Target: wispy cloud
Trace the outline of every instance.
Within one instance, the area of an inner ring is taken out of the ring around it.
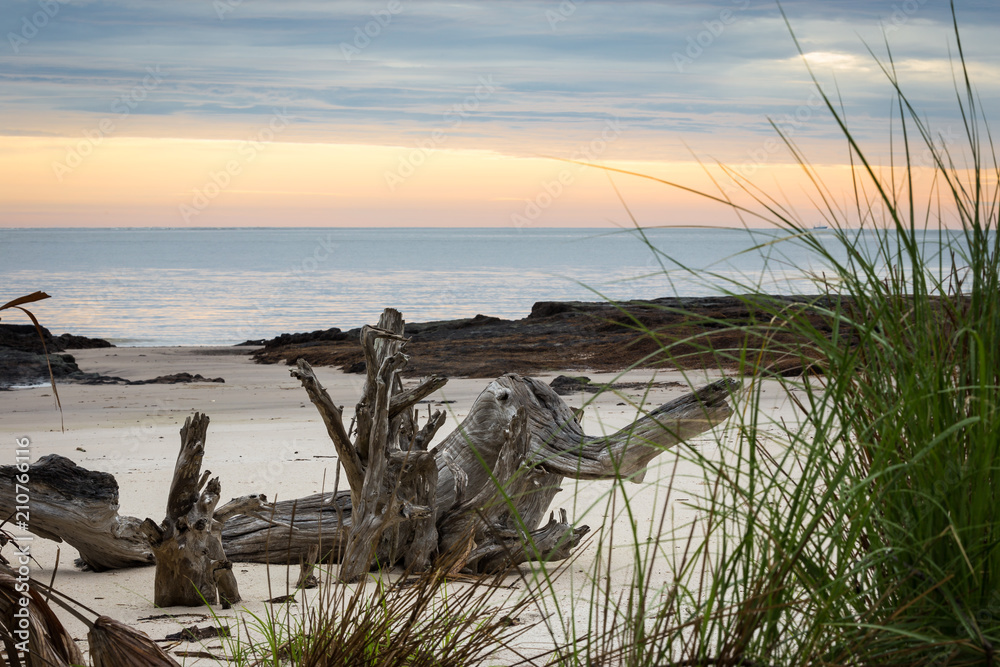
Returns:
[[[247,116],[266,116],[275,104],[288,105],[300,120],[291,137],[313,141],[380,141],[393,145],[435,126],[444,111],[467,95],[479,75],[492,74],[501,89],[468,125],[455,144],[522,152],[561,151],[610,117],[624,118],[646,146],[701,134],[720,136],[731,142],[743,133],[768,132],[765,116],[796,106],[807,92],[804,71],[774,3],[745,0],[659,3],[577,0],[573,12],[554,25],[546,16],[561,6],[553,1],[416,2],[401,0],[389,23],[370,28],[387,2],[233,2],[221,19],[211,2],[57,2],[59,10],[16,55],[9,47],[0,58],[5,99],[2,124],[11,133],[75,133],[89,115],[107,113],[114,100],[147,66],[158,65],[170,76],[136,115],[155,117],[162,133],[187,133],[199,126],[229,137],[240,132],[229,124]],[[922,0],[873,1],[784,2],[785,8],[819,76],[845,90],[849,116],[860,119],[885,115],[884,89],[861,39],[882,51],[881,31],[886,29],[897,60],[923,65],[909,69],[919,102],[933,110],[951,86],[941,72],[948,70],[950,17],[941,3]],[[993,50],[999,15],[988,2],[959,3],[968,53],[985,60]],[[0,26],[13,33],[39,9],[37,2],[7,2],[0,11]],[[367,28],[376,35],[361,52],[347,61],[340,47]],[[674,57],[693,44],[698,56],[679,72]],[[995,76],[982,92],[989,102],[998,98]],[[149,131],[149,122],[122,131]]]

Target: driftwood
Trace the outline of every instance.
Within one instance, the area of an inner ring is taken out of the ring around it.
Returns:
[[[119,515],[119,487],[113,474],[85,469],[64,456],[51,454],[42,457],[28,467],[28,476],[31,481],[31,509],[29,531],[40,537],[66,543],[79,550],[78,566],[97,571],[152,565],[156,561],[147,538],[140,529],[142,519]],[[322,547],[324,554],[341,552],[344,533],[338,527],[350,523],[351,503],[349,492],[315,494],[298,500],[281,501],[257,510],[258,500],[252,497],[244,513],[232,513],[230,508],[244,504],[244,499],[233,501],[215,512],[227,511],[222,533],[223,547],[231,562],[250,562],[297,563],[308,558],[310,546]],[[15,486],[18,470],[15,465],[0,466],[0,521],[16,523]],[[295,530],[288,528],[294,520]]]
[[[171,536],[193,529],[208,549],[189,577],[210,602],[216,578],[232,577],[227,561],[299,564],[340,561],[340,579],[355,580],[374,566],[402,565],[414,570],[427,569],[446,552],[453,567],[482,572],[498,570],[529,560],[565,559],[590,528],[571,525],[564,511],[550,513],[549,507],[564,478],[642,480],[647,464],[666,449],[725,420],[731,413],[728,400],[740,383],[722,379],[657,408],[614,434],[595,438],[584,434],[575,414],[549,386],[531,378],[507,374],[488,384],[459,427],[433,448],[427,448],[446,418],[440,411],[420,419],[414,406],[447,381],[437,375],[405,391],[398,374],[406,363],[402,316],[389,308],[376,327],[364,327],[361,337],[368,375],[351,427],[345,426],[342,408],[334,404],[308,364],[301,359],[293,371],[319,412],[338,455],[346,489],[263,506],[259,498],[242,499],[215,511],[219,482],[199,473],[205,430],[184,435],[185,442],[202,443],[185,455],[182,449],[163,527],[148,520],[143,525],[158,560],[168,560],[161,546]],[[100,527],[101,542],[120,540],[113,531]],[[63,532],[33,523],[32,527],[68,538]],[[226,591],[222,597],[238,596],[234,578]],[[195,423],[207,426],[207,419],[196,414]],[[130,516],[113,519],[134,526]],[[179,563],[165,566],[179,572]]]
[[[647,464],[669,446],[712,427],[732,414],[727,399],[739,383],[724,379],[656,409],[625,429],[606,437],[587,437],[570,408],[546,384],[510,373],[489,384],[458,429],[429,452],[426,446],[443,422],[442,413],[431,414],[420,428],[414,402],[443,385],[443,378],[434,377],[405,392],[397,374],[405,364],[403,322],[398,312],[388,309],[376,327],[365,327],[360,336],[366,359],[367,383],[355,412],[354,439],[344,425],[342,409],[334,404],[306,361],[300,360],[292,374],[300,380],[321,416],[342,463],[349,489],[349,505],[344,496],[309,497],[275,512],[270,525],[251,519],[239,519],[223,537],[243,559],[293,562],[306,557],[304,549],[318,545],[341,561],[341,580],[355,580],[374,565],[401,564],[413,569],[426,569],[437,553],[461,553],[460,566],[479,571],[500,569],[529,559],[564,559],[589,529],[570,526],[564,512],[540,527],[563,478],[597,479],[623,477],[641,482]],[[311,527],[291,526],[290,506]],[[267,545],[263,551],[240,548],[250,540]]]
[[[30,481],[30,525],[25,527],[35,534],[59,542],[67,542],[80,552],[78,564],[98,571],[153,564],[154,557],[145,537],[140,530],[141,521],[135,517],[119,516],[119,488],[114,476],[109,473],[90,471],[78,466],[71,460],[57,455],[46,455],[28,467],[27,477]],[[20,472],[15,465],[0,466],[0,519],[15,524],[19,522],[16,505],[16,480]]]
[[[352,515],[351,497],[347,490],[313,495],[293,500],[275,502],[258,516],[237,516],[226,522],[222,531],[223,546],[229,559],[234,562],[252,562],[282,564],[295,564],[309,560],[310,548],[319,548],[321,562],[329,560],[330,556],[339,561],[345,547]]]
[[[140,526],[148,540],[156,559],[154,603],[161,607],[178,605],[197,606],[222,602],[225,608],[241,600],[231,563],[226,556],[221,537],[222,526],[231,516],[260,510],[262,498],[253,496],[235,500],[216,510],[220,498],[221,484],[218,478],[209,479],[210,471],[201,472],[206,434],[210,418],[197,413],[186,420],[181,432],[181,445],[167,502],[166,516],[160,525],[147,518]]]
[[[567,554],[567,548],[557,542],[568,530],[568,522],[553,519],[539,528],[564,477],[591,479],[613,478],[617,475],[641,482],[646,464],[674,444],[705,431],[731,415],[727,400],[739,384],[733,380],[720,380],[659,407],[630,426],[606,437],[585,436],[570,408],[544,382],[511,374],[493,381],[477,399],[458,429],[432,450],[439,473],[435,502],[438,513],[439,551],[454,547],[480,522],[476,549],[469,548],[469,561],[479,569],[496,569],[506,553],[514,561]],[[340,490],[277,503],[261,517],[237,516],[223,528],[223,543],[231,560],[295,564],[308,557],[309,547],[319,546],[324,559],[341,560],[353,520],[351,492]],[[307,364],[302,361],[293,373],[302,381],[330,430],[344,434],[344,442],[349,442],[339,412]],[[516,517],[494,501],[491,506],[492,524],[488,528],[476,514],[497,497],[495,480],[506,480],[507,492],[517,507]],[[507,444],[517,408],[523,409],[528,440],[527,457]],[[537,552],[520,548],[525,544],[535,544]],[[525,530],[531,534],[531,541],[521,538]]]
[[[512,418],[490,423],[491,436],[499,436],[499,446],[485,475],[490,483],[478,485],[467,495],[469,475],[460,469],[452,469],[452,493],[448,504],[441,504],[439,477],[455,462],[448,449],[427,450],[427,445],[443,421],[443,413],[433,414],[420,429],[413,406],[418,399],[442,384],[436,377],[405,393],[398,374],[407,361],[402,352],[404,323],[398,311],[386,309],[376,327],[364,327],[360,336],[366,359],[367,378],[364,391],[355,411],[355,441],[343,427],[342,411],[333,403],[308,364],[302,360],[292,374],[300,380],[321,415],[345,470],[352,502],[351,523],[338,525],[343,541],[339,578],[344,581],[355,581],[376,565],[400,564],[414,571],[426,570],[437,552],[465,553],[458,566],[474,567],[477,559],[468,558],[486,540],[497,547],[482,554],[514,553],[509,542],[522,543],[525,538],[509,521],[513,512],[505,512],[501,494],[528,460],[529,441],[524,410]],[[561,525],[554,543],[576,544],[588,530]],[[463,435],[457,439],[468,446]]]
[[[418,430],[412,408],[421,390],[404,395],[398,373],[407,361],[402,352],[404,323],[398,311],[386,309],[376,327],[363,327],[361,337],[367,364],[367,378],[364,391],[355,411],[355,442],[345,438],[340,410],[334,406],[306,363],[292,372],[300,379],[328,425],[332,425],[333,442],[344,468],[352,499],[352,519],[341,558],[340,577],[343,581],[354,581],[370,570],[374,562],[392,564],[403,560],[407,566],[419,571],[426,570],[437,545],[435,495],[437,483],[437,468],[432,454],[425,449],[432,434],[424,432],[443,422],[440,417],[432,417],[426,429]]]

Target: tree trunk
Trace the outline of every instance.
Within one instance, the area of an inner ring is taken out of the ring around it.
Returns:
[[[343,440],[338,428],[334,443],[341,459],[349,462],[345,468],[352,498],[352,519],[342,557],[339,576],[342,581],[355,581],[369,571],[374,563],[393,564],[402,559],[419,569],[426,569],[437,544],[434,501],[437,483],[437,470],[432,454],[426,451],[427,433],[416,430],[416,419],[411,407],[420,392],[412,392],[408,398],[402,395],[402,385],[397,372],[407,363],[402,351],[404,323],[398,311],[386,309],[376,327],[362,327],[361,342],[365,353],[367,378],[363,394],[355,410],[355,428],[357,436],[353,444]],[[339,410],[330,414],[328,402],[321,399],[325,392],[307,364],[292,373],[319,392],[309,394],[328,424],[341,423]],[[435,418],[428,423],[440,424],[442,420]]]
[[[311,547],[319,548],[319,562],[328,562],[332,556],[335,561],[340,562],[350,531],[352,512],[350,491],[340,491],[313,495],[293,500],[275,502],[257,516],[244,515],[235,517],[225,523],[222,532],[222,541],[226,553],[232,562],[252,562],[282,564],[296,564],[308,556]]]
[[[235,500],[216,510],[220,497],[221,485],[217,477],[209,480],[210,472],[201,470],[209,417],[198,413],[187,419],[180,432],[182,441],[167,502],[166,517],[160,525],[147,518],[141,525],[155,556],[154,604],[161,607],[214,605],[221,600],[225,609],[241,600],[237,583],[222,543],[221,533],[224,522],[236,514],[260,510],[263,497],[251,496]]]

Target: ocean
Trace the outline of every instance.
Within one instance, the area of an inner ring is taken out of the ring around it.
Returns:
[[[534,302],[557,300],[646,299],[668,296],[706,296],[736,289],[736,282],[770,293],[817,293],[810,276],[828,269],[800,243],[771,243],[780,233],[762,230],[675,228],[645,230],[646,239],[633,230],[558,229],[366,228],[75,229],[0,229],[0,303],[40,289],[53,297],[32,307],[39,320],[55,334],[68,332],[132,346],[225,345],[281,334],[339,327],[344,330],[375,322],[383,307],[397,307],[408,321],[426,321],[488,315],[512,319],[527,316]],[[3,322],[20,322],[24,316],[6,311]]]

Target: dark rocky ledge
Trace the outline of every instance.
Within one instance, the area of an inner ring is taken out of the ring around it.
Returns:
[[[527,317],[515,321],[481,315],[466,319],[406,324],[405,333],[412,339],[406,348],[411,359],[403,374],[420,377],[436,373],[453,376],[494,377],[509,372],[528,374],[565,370],[618,371],[630,367],[738,369],[742,349],[758,350],[766,340],[767,344],[759,366],[783,374],[797,374],[812,362],[796,351],[795,341],[771,320],[776,309],[803,303],[806,315],[822,328],[823,320],[808,304],[829,306],[831,297],[754,295],[741,297],[664,298],[616,303],[602,302],[537,302]],[[313,365],[333,366],[349,372],[364,372],[364,363],[357,330],[330,329],[311,333],[285,334],[270,340],[248,341],[244,344],[263,345],[251,353],[256,362],[294,364],[301,357]]]
[[[69,334],[54,336],[44,327],[42,331],[48,356],[48,364],[37,332],[33,325],[18,325],[0,324],[0,389],[7,389],[13,386],[27,386],[49,383],[49,367],[51,363],[52,375],[58,383],[69,383],[95,385],[113,384],[117,385],[168,384],[191,382],[206,382],[221,383],[225,380],[221,378],[208,379],[196,374],[178,373],[147,380],[132,381],[118,377],[85,372],[80,369],[72,355],[65,352],[71,349],[89,349],[115,347],[108,341]]]
[[[0,347],[39,354],[43,353],[43,347],[37,331],[32,324],[0,324]],[[47,328],[42,327],[42,333],[45,343],[45,348],[49,353],[62,352],[67,350],[103,348],[115,347],[111,343],[103,339],[78,336],[66,333],[54,337]]]
[[[74,357],[66,353],[56,353],[48,355],[52,370],[52,375],[58,384],[116,385],[172,384],[196,382],[225,383],[224,378],[206,378],[200,375],[182,372],[145,380],[128,380],[124,378],[83,371],[78,366]],[[0,391],[15,386],[30,386],[50,383],[50,377],[45,355],[0,347]]]

